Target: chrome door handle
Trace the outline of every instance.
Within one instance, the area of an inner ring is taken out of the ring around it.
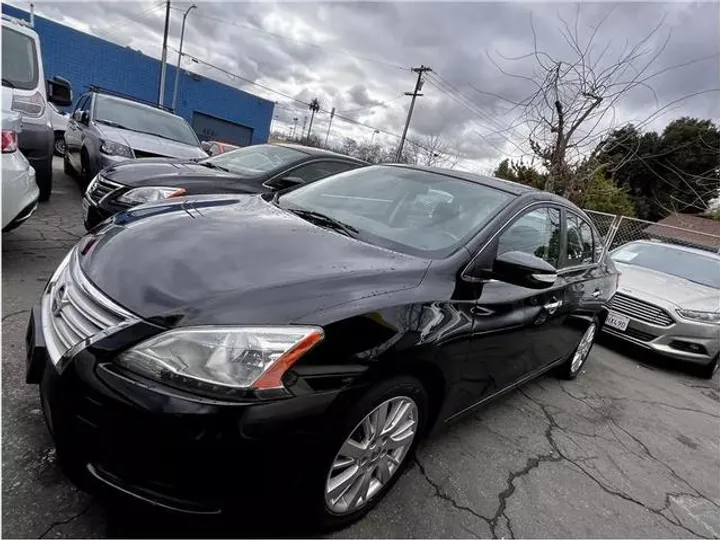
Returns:
[[[544,305],[543,307],[547,310],[549,314],[553,314],[562,304],[562,300],[557,300],[552,302],[551,302]]]
[[[599,290],[595,290],[592,294],[592,297],[596,298],[600,296],[601,295],[601,291],[598,289]]]

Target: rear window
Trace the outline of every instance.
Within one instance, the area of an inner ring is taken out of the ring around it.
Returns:
[[[36,88],[38,84],[38,77],[37,54],[35,41],[30,37],[6,26],[2,26],[2,86],[26,90],[31,90]]]

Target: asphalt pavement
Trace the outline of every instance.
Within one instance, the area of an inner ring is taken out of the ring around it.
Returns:
[[[416,460],[387,497],[362,521],[333,535],[337,538],[436,537],[556,538],[617,537],[651,538],[720,537],[720,392],[718,374],[710,381],[699,379],[690,371],[611,342],[595,346],[581,376],[571,383],[546,376],[511,393],[420,446]],[[144,521],[118,508],[108,508],[71,485],[58,469],[52,444],[43,421],[37,387],[24,384],[24,335],[30,307],[38,300],[42,287],[64,255],[83,234],[78,186],[62,173],[60,160],[56,160],[54,195],[23,226],[2,236],[2,536],[36,538],[172,537],[205,535],[203,530],[179,529],[175,520]],[[239,509],[237,535],[243,535],[244,524],[256,519]]]

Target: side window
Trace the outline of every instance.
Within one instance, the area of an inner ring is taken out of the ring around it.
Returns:
[[[318,161],[301,166],[291,171],[288,175],[302,179],[304,183],[310,183],[334,174],[346,171],[357,167],[356,165],[344,162],[332,161]]]
[[[565,266],[569,267],[593,263],[595,254],[594,243],[594,238],[592,229],[587,222],[575,215],[568,213],[566,223],[567,259]]]
[[[79,99],[73,112],[80,110],[87,110],[84,108],[89,98],[89,94],[82,95]]]
[[[560,211],[555,208],[540,208],[527,213],[514,222],[508,229],[503,232],[499,239],[498,246],[498,255],[511,251],[519,251],[534,255],[544,260],[557,268],[559,259],[561,230],[560,223]]]

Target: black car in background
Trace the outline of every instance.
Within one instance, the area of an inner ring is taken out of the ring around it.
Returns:
[[[31,315],[28,332],[28,382],[40,383],[42,403],[60,462],[69,475],[86,488],[194,515],[222,513],[243,524],[250,504],[262,500],[269,518],[299,510],[328,527],[341,527],[365,514],[395,483],[421,437],[551,369],[571,380],[581,372],[617,284],[617,274],[588,215],[563,198],[503,180],[424,168],[384,165],[355,169],[281,194],[202,196],[163,200],[121,213],[83,239],[58,267]]]
[[[142,203],[179,196],[215,193],[258,193],[281,190],[318,180],[329,175],[368,165],[362,161],[323,149],[287,144],[262,144],[234,150],[201,160],[142,159],[111,166],[100,172],[88,186],[83,202],[84,221],[87,231],[113,214]]]

